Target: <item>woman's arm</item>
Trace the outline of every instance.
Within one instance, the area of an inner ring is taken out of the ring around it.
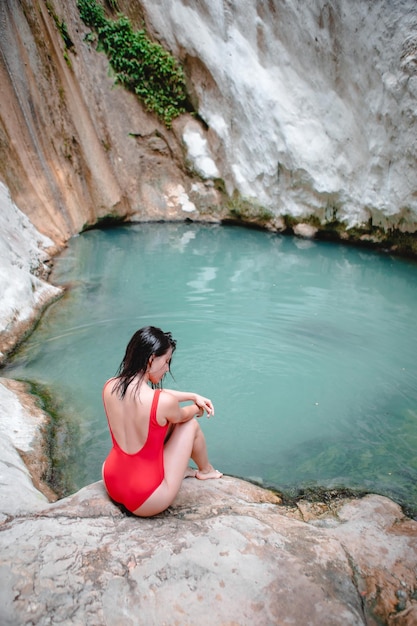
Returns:
[[[196,403],[193,403],[186,406],[180,406],[179,402],[172,393],[164,389],[162,394],[161,394],[159,403],[158,412],[161,411],[164,418],[170,423],[175,424],[185,422],[197,417],[201,417],[205,411],[202,408],[198,407]]]
[[[190,401],[194,403],[199,409],[206,412],[208,417],[214,414],[214,408],[211,400],[200,395],[192,392],[184,392],[175,390],[163,389],[167,392],[174,396],[178,402],[183,402]]]

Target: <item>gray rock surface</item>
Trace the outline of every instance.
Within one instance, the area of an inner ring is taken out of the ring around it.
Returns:
[[[4,521],[10,516],[14,516],[44,508],[48,503],[48,498],[52,499],[54,495],[47,486],[42,484],[41,477],[45,472],[49,462],[45,455],[41,432],[48,416],[36,406],[34,398],[30,396],[26,384],[0,377],[0,523]],[[34,482],[42,488],[42,492],[34,487]]]
[[[415,590],[417,554],[417,523],[404,517],[399,507],[386,498],[373,495],[360,500],[340,501],[332,508],[304,503],[298,508],[283,507],[273,493],[231,477],[217,481],[185,480],[179,495],[171,508],[155,518],[141,519],[124,513],[107,498],[101,480],[70,497],[38,510],[11,516],[0,525],[1,583],[0,621],[4,626],[58,624],[130,626],[141,624],[261,625],[282,624],[333,626],[371,624],[416,624],[417,602],[411,598]],[[404,595],[403,610],[398,611],[399,593]]]

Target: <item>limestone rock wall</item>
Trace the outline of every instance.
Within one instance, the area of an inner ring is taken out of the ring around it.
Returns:
[[[145,112],[136,97],[115,86],[106,57],[84,38],[88,30],[81,22],[75,1],[5,0],[0,5],[0,180],[9,187],[13,200],[39,230],[60,244],[84,227],[110,215],[136,219],[180,219],[215,213],[220,218],[223,196],[216,191],[212,180],[223,178],[229,197],[236,191],[279,216],[286,215],[299,219],[315,216],[322,222],[340,220],[351,226],[367,223],[412,232],[416,231],[417,193],[416,177],[417,11],[414,0],[377,0],[369,4],[356,0],[289,0],[194,3],[183,0],[119,0],[117,5],[139,28],[143,24],[184,63],[193,104],[208,128],[185,116],[170,132],[152,115]],[[65,23],[70,40],[64,40],[57,26]]]
[[[106,56],[84,39],[89,30],[81,22],[75,0],[70,2],[35,0],[4,0],[0,5],[0,79],[2,87],[0,102],[0,178],[9,188],[13,200],[39,230],[61,245],[72,235],[104,218],[113,217],[136,219],[184,219],[196,210],[218,205],[220,197],[212,185],[188,175],[184,163],[186,152],[182,139],[183,128],[193,121],[188,118],[176,122],[177,133],[168,130],[152,115],[146,113],[136,97],[114,83]],[[70,39],[64,40],[57,25],[64,23]]]
[[[42,262],[29,264],[24,246],[29,230],[22,237],[16,210],[24,213],[36,230],[34,247],[59,249],[67,239],[84,228],[110,218],[139,220],[203,219],[220,220],[229,214],[224,202],[236,192],[270,212],[269,228],[284,229],[283,215],[297,222],[313,217],[323,223],[344,222],[349,228],[366,223],[415,233],[417,221],[417,127],[417,11],[415,0],[376,0],[369,4],[358,0],[298,0],[190,2],[186,0],[118,0],[117,6],[140,28],[143,24],[183,62],[194,106],[204,124],[188,115],[181,116],[170,130],[145,110],[135,96],[114,85],[107,59],[89,40],[74,0],[3,0],[0,4],[0,178],[0,210],[6,226],[0,231],[2,306],[0,310],[0,351],[5,354],[55,292],[37,281]],[[315,236],[316,226],[300,224],[293,229],[299,236]],[[224,181],[226,193],[219,192],[218,178]],[[38,246],[40,233],[49,239]]]
[[[231,194],[235,189],[277,213],[298,217],[316,215],[321,221],[342,220],[352,227],[369,221],[386,229],[392,227],[415,232],[417,219],[417,142],[417,8],[414,0],[376,0],[372,2],[357,0],[272,0],[268,2],[254,0],[197,2],[185,0],[141,0],[148,27],[180,57],[188,70],[196,107],[208,126],[210,136],[217,149],[217,166]],[[120,5],[128,9],[132,2],[121,0]]]
[[[33,225],[25,214],[14,204],[6,187],[0,181],[0,364],[22,336],[28,331],[47,305],[61,294],[61,289],[55,287],[47,282],[50,268],[49,262],[56,248],[51,239],[40,233]]]

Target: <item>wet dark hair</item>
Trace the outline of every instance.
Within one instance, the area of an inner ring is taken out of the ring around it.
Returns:
[[[149,359],[153,356],[161,356],[167,353],[170,348],[174,353],[176,346],[176,340],[174,340],[171,333],[162,331],[161,329],[153,326],[147,326],[136,331],[128,343],[124,357],[119,367],[116,375],[119,379],[113,389],[123,398],[129,385],[136,376],[139,375],[138,386],[147,370]]]

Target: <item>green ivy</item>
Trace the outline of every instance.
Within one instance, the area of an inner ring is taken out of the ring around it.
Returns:
[[[78,0],[77,4],[80,14],[81,18],[87,26],[91,28],[96,30],[106,25],[106,20],[103,7],[95,2],[95,0]]]
[[[187,96],[184,72],[173,56],[159,44],[150,40],[144,30],[134,31],[129,19],[121,14],[117,20],[108,19],[105,15],[103,7],[97,4],[95,0],[78,0],[77,5],[83,22],[96,32],[98,40],[98,49],[105,51],[116,77],[116,81],[137,95],[143,102],[148,110],[155,113],[170,127],[174,118],[186,111]]]

